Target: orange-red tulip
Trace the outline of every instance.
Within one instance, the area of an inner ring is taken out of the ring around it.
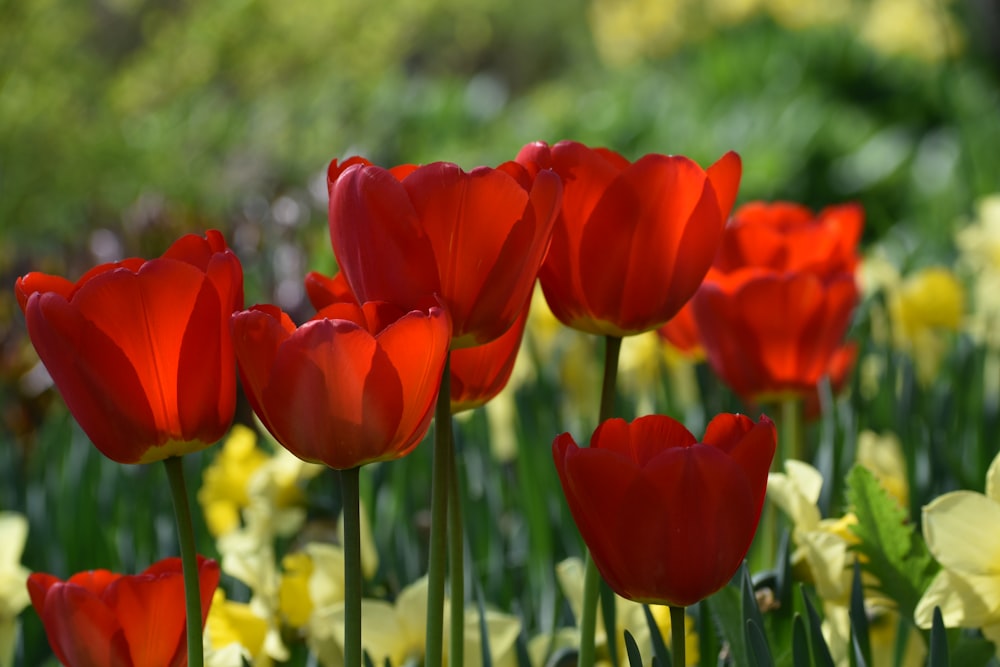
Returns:
[[[547,247],[560,201],[561,183],[554,173],[544,170],[532,178],[524,167],[510,161],[495,169],[483,167],[467,172],[450,163],[436,163],[418,167],[407,165],[387,171],[354,157],[343,164],[331,163],[328,178],[330,192],[329,217],[332,246],[341,270],[359,302],[384,301],[410,307],[435,294],[445,303],[452,320],[452,348],[473,346],[495,340],[512,326],[529,298]]]
[[[28,578],[28,588],[32,603],[42,621],[52,649],[59,661],[67,667],[183,667],[187,665],[184,585],[180,558],[168,558],[154,564],[139,575],[123,575],[100,570],[77,573],[65,582],[49,574],[35,573]],[[198,565],[203,627],[220,575],[219,566],[215,561],[198,556]]]
[[[773,204],[751,203],[736,211],[723,239],[716,262],[692,303],[706,356],[717,374],[736,392],[748,400],[760,402],[790,395],[811,396],[819,379],[830,371],[834,356],[841,347],[859,295],[854,276],[863,217],[862,209],[854,205],[831,207],[816,216],[801,206],[781,202]]]
[[[658,334],[675,348],[689,358],[699,360],[704,359],[704,350],[701,343],[701,338],[694,315],[692,301],[688,301],[677,314],[657,330]]]
[[[446,310],[438,305],[407,312],[387,303],[366,303],[362,306],[344,302],[327,306],[312,320],[297,328],[283,311],[267,304],[233,315],[234,342],[243,386],[252,406],[269,432],[287,449],[304,460],[323,463],[335,469],[349,469],[371,462],[399,458],[413,449],[425,435],[432,417],[450,339],[450,322]]]
[[[74,283],[60,277],[31,272],[17,280],[15,291],[26,318],[29,337],[73,415],[98,449],[109,458],[122,463],[146,463],[202,449],[222,438],[232,421],[236,395],[236,376],[229,322],[230,315],[243,306],[242,268],[218,231],[209,231],[205,237],[188,235],[175,242],[162,257],[146,261],[135,258],[96,267]]]
[[[589,148],[577,142],[563,141],[551,146],[539,142],[523,147],[516,160],[535,168],[551,168],[562,177],[564,188],[561,210],[539,278],[550,309],[563,324],[592,334],[622,336],[654,329],[669,321],[693,295],[712,263],[741,178],[741,160],[731,151],[706,170],[684,156],[647,155],[632,163],[610,150]]]
[[[552,445],[555,462],[572,515],[603,578],[617,594],[637,602],[688,606],[716,592],[728,582],[739,567],[754,537],[765,496],[768,472],[776,447],[776,429],[765,415],[756,423],[744,415],[720,414],[711,421],[701,443],[678,422],[666,416],[652,415],[627,423],[621,419],[606,420],[594,432],[589,447],[579,448],[569,433],[558,436]]]

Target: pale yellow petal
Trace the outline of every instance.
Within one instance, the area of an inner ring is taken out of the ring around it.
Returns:
[[[492,610],[486,610],[486,623],[491,659],[496,667],[512,667],[517,664],[516,653],[514,649],[516,640],[520,632],[521,624],[517,617]],[[482,653],[479,610],[470,610],[465,613],[464,642],[464,666],[469,667],[482,667]],[[448,646],[448,628],[446,627],[445,646]]]
[[[850,591],[851,573],[850,566],[852,559],[848,550],[848,543],[836,534],[823,531],[809,531],[798,534],[799,543],[810,569],[817,592],[824,600],[840,604],[846,604]]]
[[[867,429],[859,434],[857,444],[857,462],[872,472],[886,491],[898,501],[901,507],[908,508],[909,496],[905,459],[903,455],[901,443],[895,434],[888,432],[881,435]]]
[[[428,589],[428,579],[425,575],[402,590],[396,600],[396,609],[400,620],[400,624],[409,642],[414,646],[420,647],[420,655],[423,655],[423,649],[426,639],[426,624]],[[448,619],[448,612],[446,608],[444,617]]]
[[[309,578],[308,589],[313,605],[317,608],[330,606],[344,599],[344,561],[342,549],[337,545],[313,542],[306,545],[305,551],[312,560],[312,568]]]
[[[414,647],[403,627],[396,607],[385,601],[365,598],[362,602],[362,649],[368,653],[374,664],[381,665],[388,659],[393,665],[401,665],[411,654],[423,655],[422,646]],[[324,613],[326,623],[333,637],[342,650],[344,642],[344,608],[341,602],[326,609]]]
[[[0,512],[0,570],[19,566],[28,533],[28,522],[25,516],[15,512]]]
[[[548,658],[553,654],[565,649],[572,649],[578,646],[579,638],[579,633],[575,628],[563,627],[550,634],[537,635],[529,640],[527,650],[532,667],[545,667]]]
[[[813,530],[820,522],[820,514],[816,505],[822,484],[822,477],[818,470],[800,461],[790,460],[785,462],[786,473],[772,473],[768,475],[767,497],[784,511],[799,530]]]
[[[1000,580],[993,577],[962,576],[946,569],[938,573],[918,603],[914,615],[915,621],[920,628],[931,628],[934,607],[940,607],[944,624],[948,627],[961,627],[976,628],[992,623],[1000,622]]]
[[[942,495],[923,508],[923,522],[924,534],[929,550],[944,567],[964,575],[989,575],[997,577],[1000,584],[1000,504],[984,495],[969,491],[957,491]]]

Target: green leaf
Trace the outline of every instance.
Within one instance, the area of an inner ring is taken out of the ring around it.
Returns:
[[[740,593],[738,588],[730,584],[725,587],[705,600],[703,604],[707,604],[708,609],[718,628],[720,636],[728,643],[734,667],[750,667],[749,657],[745,640],[744,621]]]
[[[804,586],[801,589],[802,598],[807,612],[808,620],[810,645],[813,664],[819,667],[834,667],[834,662],[822,632],[821,620]]]
[[[624,636],[625,646],[629,664],[630,667],[642,667],[641,655],[635,639],[629,631],[625,629]]]
[[[807,634],[804,621],[801,615],[796,614],[793,621],[792,645],[793,663],[796,667],[811,667],[813,663],[810,656]]]
[[[654,655],[662,665],[668,665],[672,664],[671,653],[667,647],[658,625],[648,605],[643,605],[643,609],[649,629]]]
[[[855,466],[848,475],[848,497],[859,522],[850,528],[861,541],[854,549],[867,558],[865,569],[878,578],[877,590],[898,603],[900,615],[905,618],[912,618],[916,606],[921,596],[940,567],[930,554],[922,538],[907,521],[905,512],[892,497],[887,494],[870,471],[861,466]]]
[[[761,627],[751,619],[747,619],[746,624],[747,639],[753,659],[757,667],[773,667],[774,663],[771,654],[766,638]]]
[[[755,627],[759,633],[763,633],[764,623],[747,565],[745,561],[740,570],[741,588],[741,596],[743,615],[743,628],[746,647],[756,659],[756,664],[760,667],[773,664],[773,659],[766,640],[756,642],[750,630],[751,627]],[[758,651],[763,651],[764,659]]]
[[[929,652],[928,667],[949,667],[948,642],[940,607],[934,607],[932,626],[930,634],[930,647]]]
[[[852,663],[858,667],[866,667],[871,664],[870,632],[867,613],[865,609],[860,566],[855,559],[849,611],[851,634],[851,649]]]

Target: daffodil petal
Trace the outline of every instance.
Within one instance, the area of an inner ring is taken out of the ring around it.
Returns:
[[[963,575],[991,575],[997,578],[997,586],[1000,587],[1000,503],[981,494],[969,491],[957,491],[942,495],[924,507],[923,516],[924,535],[929,549],[942,566]]]
[[[1000,622],[1000,579],[992,577],[962,576],[948,570],[942,570],[934,579],[918,603],[914,615],[915,621],[920,628],[931,628],[934,607],[940,607],[944,624],[948,627],[965,627],[974,628]]]

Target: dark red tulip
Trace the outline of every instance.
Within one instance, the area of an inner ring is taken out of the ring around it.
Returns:
[[[314,319],[297,328],[283,311],[267,304],[233,315],[233,333],[241,380],[252,407],[271,434],[287,449],[304,460],[323,463],[335,469],[349,469],[371,462],[399,458],[413,449],[425,435],[432,417],[450,339],[450,323],[446,310],[438,305],[407,311],[385,303],[354,304],[345,302],[326,306]]]
[[[388,170],[366,164],[356,157],[341,165],[333,162],[329,171],[329,216],[332,246],[343,275],[359,302],[384,301],[410,307],[435,294],[445,303],[452,320],[452,349],[494,341],[512,326],[529,298],[547,247],[560,201],[561,185],[556,174],[543,170],[532,178],[524,167],[510,161],[495,169],[483,167],[466,172],[451,163],[436,163],[418,167],[408,165]]]
[[[624,336],[654,329],[669,321],[693,295],[713,261],[727,218],[735,200],[741,175],[741,160],[731,151],[706,170],[686,157],[649,154],[632,163],[611,150],[589,148],[577,142],[563,141],[551,146],[539,142],[523,147],[516,160],[534,169],[552,168],[562,178],[564,187],[561,212],[553,234],[549,252],[538,275],[547,301],[556,318],[568,326],[599,335]]]
[[[711,421],[701,443],[680,423],[666,416],[652,415],[628,423],[621,419],[606,420],[594,432],[589,447],[579,448],[569,434],[558,435],[553,444],[554,459],[569,507],[601,575],[617,594],[637,602],[689,606],[722,588],[738,569],[754,537],[765,496],[768,472],[776,447],[776,428],[765,415],[757,423],[743,415],[720,414]]]
[[[52,649],[59,661],[67,667],[183,667],[187,666],[185,594],[180,558],[168,558],[154,564],[139,575],[122,575],[103,570],[80,572],[64,582],[49,574],[37,573],[30,575],[27,584],[32,603],[42,621]],[[198,565],[203,627],[220,575],[219,566],[215,561],[198,556]]]
[[[791,395],[806,397],[815,392],[816,382],[830,370],[835,355],[842,345],[859,297],[854,275],[862,221],[861,208],[851,205],[832,207],[815,216],[801,206],[780,202],[775,204],[751,203],[736,211],[723,239],[716,262],[691,304],[707,357],[716,373],[737,393],[749,401],[764,402]]]
[[[230,315],[243,306],[242,268],[218,231],[209,231],[205,237],[189,235],[179,239],[160,259],[130,259],[96,267],[74,283],[60,277],[32,272],[18,279],[15,290],[26,320],[31,341],[74,417],[98,449],[109,458],[122,463],[145,463],[202,449],[220,439],[230,426],[235,408],[236,376],[229,322]]]

